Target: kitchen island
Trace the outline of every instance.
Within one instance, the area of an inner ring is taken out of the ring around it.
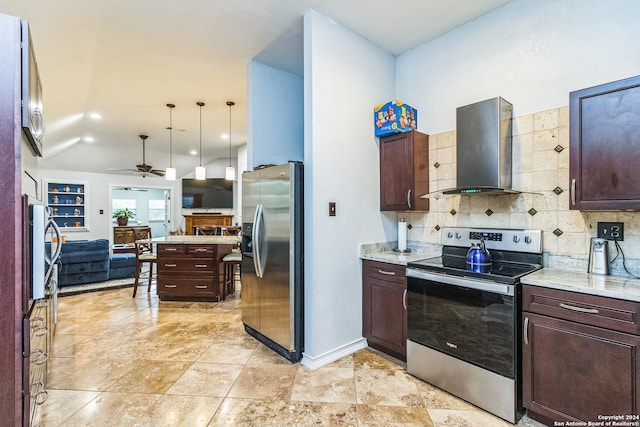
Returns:
[[[223,276],[222,259],[236,247],[240,241],[239,236],[219,236],[183,235],[152,238],[151,243],[156,246],[157,260],[157,292],[160,300],[195,301],[222,301],[227,297]]]

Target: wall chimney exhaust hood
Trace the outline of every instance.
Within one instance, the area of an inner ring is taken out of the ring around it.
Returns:
[[[499,97],[456,108],[456,187],[427,194],[420,197],[425,198],[436,198],[446,195],[485,195],[516,194],[520,192],[512,190],[512,104],[500,97]]]

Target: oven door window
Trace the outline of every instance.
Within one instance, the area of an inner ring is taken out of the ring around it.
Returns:
[[[515,378],[515,365],[516,349],[515,345],[516,311],[514,307],[514,297],[512,296],[409,277],[407,300],[408,326],[408,338],[415,342],[508,377]]]

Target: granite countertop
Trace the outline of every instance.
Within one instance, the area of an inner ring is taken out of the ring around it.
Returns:
[[[361,259],[363,259],[402,265],[407,265],[408,263],[428,258],[440,256],[440,253],[431,253],[413,252],[403,253],[392,251],[386,251],[380,252],[365,253],[361,254]]]
[[[234,245],[240,242],[240,236],[225,236],[203,235],[171,235],[173,236],[156,237],[151,239],[151,243],[162,244],[225,244]],[[136,242],[145,242],[148,240],[144,239]]]
[[[593,274],[575,270],[565,270],[553,268],[544,268],[524,276],[521,280],[522,284],[532,285],[589,294],[616,298],[636,302],[640,302],[640,280],[633,278]]]

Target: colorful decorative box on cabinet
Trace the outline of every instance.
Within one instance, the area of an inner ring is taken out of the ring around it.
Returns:
[[[395,133],[415,130],[417,127],[417,110],[399,100],[395,100],[374,107],[374,114],[375,136],[383,136]]]

